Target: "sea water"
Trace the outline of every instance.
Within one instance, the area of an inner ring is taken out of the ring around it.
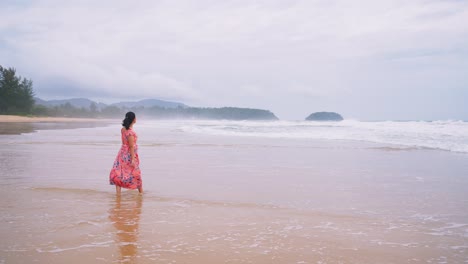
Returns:
[[[365,122],[354,120],[347,120],[339,122],[284,121],[271,122],[227,121],[221,122],[217,121],[193,122],[189,122],[180,126],[183,131],[203,134],[278,138],[307,139],[348,140],[390,144],[396,147],[405,147],[428,148],[468,153],[468,122],[459,121],[385,121]]]

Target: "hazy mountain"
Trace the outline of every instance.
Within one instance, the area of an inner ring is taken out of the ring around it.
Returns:
[[[35,100],[36,105],[41,105],[49,107],[53,107],[67,104],[68,103],[77,108],[82,108],[89,109],[92,103],[96,104],[98,110],[102,109],[109,105],[97,102],[84,98],[77,98],[58,100],[44,100],[36,97]],[[146,99],[141,101],[133,102],[122,102],[110,104],[109,106],[115,106],[121,108],[126,108],[141,107],[150,108],[156,106],[164,108],[176,108],[180,107],[185,108],[189,106],[181,103],[175,102],[166,101],[155,99]]]
[[[38,105],[42,105],[46,106],[47,105],[47,101],[39,98],[38,97],[34,97],[35,104]]]
[[[84,108],[88,109],[92,103],[95,103],[97,107],[104,105],[105,107],[105,105],[101,103],[97,103],[91,100],[84,98],[77,98],[58,100],[44,100],[36,97],[35,100],[36,105],[43,105],[49,107],[64,105],[68,103],[77,108]]]
[[[150,108],[155,106],[165,108],[176,108],[180,107],[184,108],[189,107],[186,105],[181,103],[175,102],[166,101],[155,99],[146,99],[141,101],[133,102],[122,102],[111,104],[112,106],[116,106],[120,108],[125,107],[127,108],[140,107]]]

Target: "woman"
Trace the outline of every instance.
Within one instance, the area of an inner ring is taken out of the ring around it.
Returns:
[[[116,186],[116,191],[117,195],[120,195],[122,187],[130,189],[138,189],[141,194],[143,191],[142,187],[141,172],[139,166],[139,161],[137,141],[137,136],[132,127],[136,122],[136,118],[134,112],[127,112],[122,124],[121,135],[122,145],[114,162],[113,168],[110,173],[110,184]]]

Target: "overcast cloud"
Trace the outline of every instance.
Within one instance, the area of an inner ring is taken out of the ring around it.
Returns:
[[[34,1],[0,1],[0,65],[8,67],[15,67],[20,75],[33,79],[36,94],[44,99],[83,97],[106,102],[152,98],[172,100],[195,106],[235,106],[268,109],[284,119],[303,119],[313,111],[338,111],[346,117],[364,120],[387,119],[468,119],[468,1],[442,0],[369,0],[351,1],[345,0],[269,1],[114,1],[82,1],[40,0]]]

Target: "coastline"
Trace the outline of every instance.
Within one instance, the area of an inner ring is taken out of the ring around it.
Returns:
[[[89,118],[82,118],[60,117],[31,117],[12,115],[0,115],[0,122],[7,123],[24,123],[47,122],[53,123],[72,122],[110,122],[115,120],[117,119],[111,119]]]

